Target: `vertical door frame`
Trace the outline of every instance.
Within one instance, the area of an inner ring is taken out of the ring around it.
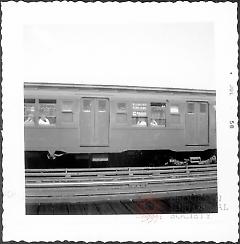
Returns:
[[[186,146],[208,146],[210,142],[210,129],[209,125],[210,125],[209,106],[209,102],[208,100],[202,101],[204,100],[187,100],[185,104],[186,104],[185,115],[185,141],[186,139],[186,130],[187,132],[186,123],[186,117],[188,113],[188,103],[190,103],[199,104],[199,106],[200,106],[200,103],[204,103],[207,104],[207,131],[208,129],[207,138],[207,143],[201,144],[198,143],[190,144],[186,142],[185,143]],[[198,130],[198,124],[199,118],[200,108],[201,107],[199,107],[199,111],[195,112],[196,119],[197,123],[195,126],[197,133],[199,133]]]
[[[108,118],[108,130],[107,141],[108,141],[107,145],[91,144],[93,145],[81,145],[81,138],[80,141],[80,147],[109,147],[110,137],[110,101],[109,97],[88,96],[87,96],[82,96],[84,97],[80,97],[80,106],[79,117],[80,115],[79,122],[79,126],[80,130],[79,132],[79,136],[81,136],[81,125],[82,121],[81,118],[83,111],[83,101],[84,99],[88,99],[93,101],[93,110],[90,111],[93,112],[93,127],[94,127],[93,132],[94,138],[96,134],[96,114],[98,111],[98,105],[97,101],[102,99],[107,100],[107,106],[106,110],[108,114],[107,116]]]

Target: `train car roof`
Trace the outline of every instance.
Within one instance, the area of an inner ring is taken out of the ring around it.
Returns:
[[[82,89],[86,90],[91,89],[97,89],[113,91],[132,91],[153,92],[160,92],[181,93],[189,93],[204,94],[215,95],[217,91],[213,90],[199,89],[179,88],[171,88],[163,87],[165,88],[158,87],[154,87],[134,86],[110,85],[100,85],[82,84],[78,84],[58,83],[43,83],[25,82],[24,85],[25,88],[29,88],[42,89],[47,88],[66,89]]]

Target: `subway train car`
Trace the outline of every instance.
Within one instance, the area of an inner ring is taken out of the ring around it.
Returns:
[[[216,155],[216,93],[212,90],[182,89],[118,86],[67,84],[33,83],[24,83],[24,118],[25,164],[26,168],[79,167],[108,167],[157,166],[166,164],[173,160],[186,161],[190,158],[199,158],[205,160]]]

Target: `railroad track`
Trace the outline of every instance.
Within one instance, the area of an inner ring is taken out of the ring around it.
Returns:
[[[177,166],[129,168],[109,168],[87,169],[27,169],[25,172],[26,198],[26,203],[68,203],[104,201],[122,200],[150,198],[157,198],[189,195],[210,194],[215,194],[217,191],[217,167],[215,163],[210,165],[193,165]]]

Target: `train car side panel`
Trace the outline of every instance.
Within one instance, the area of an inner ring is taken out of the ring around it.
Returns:
[[[25,151],[64,151],[70,153],[112,153],[133,150],[161,150],[184,151],[200,151],[216,148],[216,135],[215,94],[206,92],[195,93],[191,91],[187,92],[159,91],[124,90],[100,89],[82,89],[72,88],[66,89],[62,87],[55,86],[53,87],[49,85],[32,89],[27,87],[25,89],[25,123],[31,113],[35,119],[32,125],[25,124]],[[38,124],[43,113],[49,121],[50,125]]]

